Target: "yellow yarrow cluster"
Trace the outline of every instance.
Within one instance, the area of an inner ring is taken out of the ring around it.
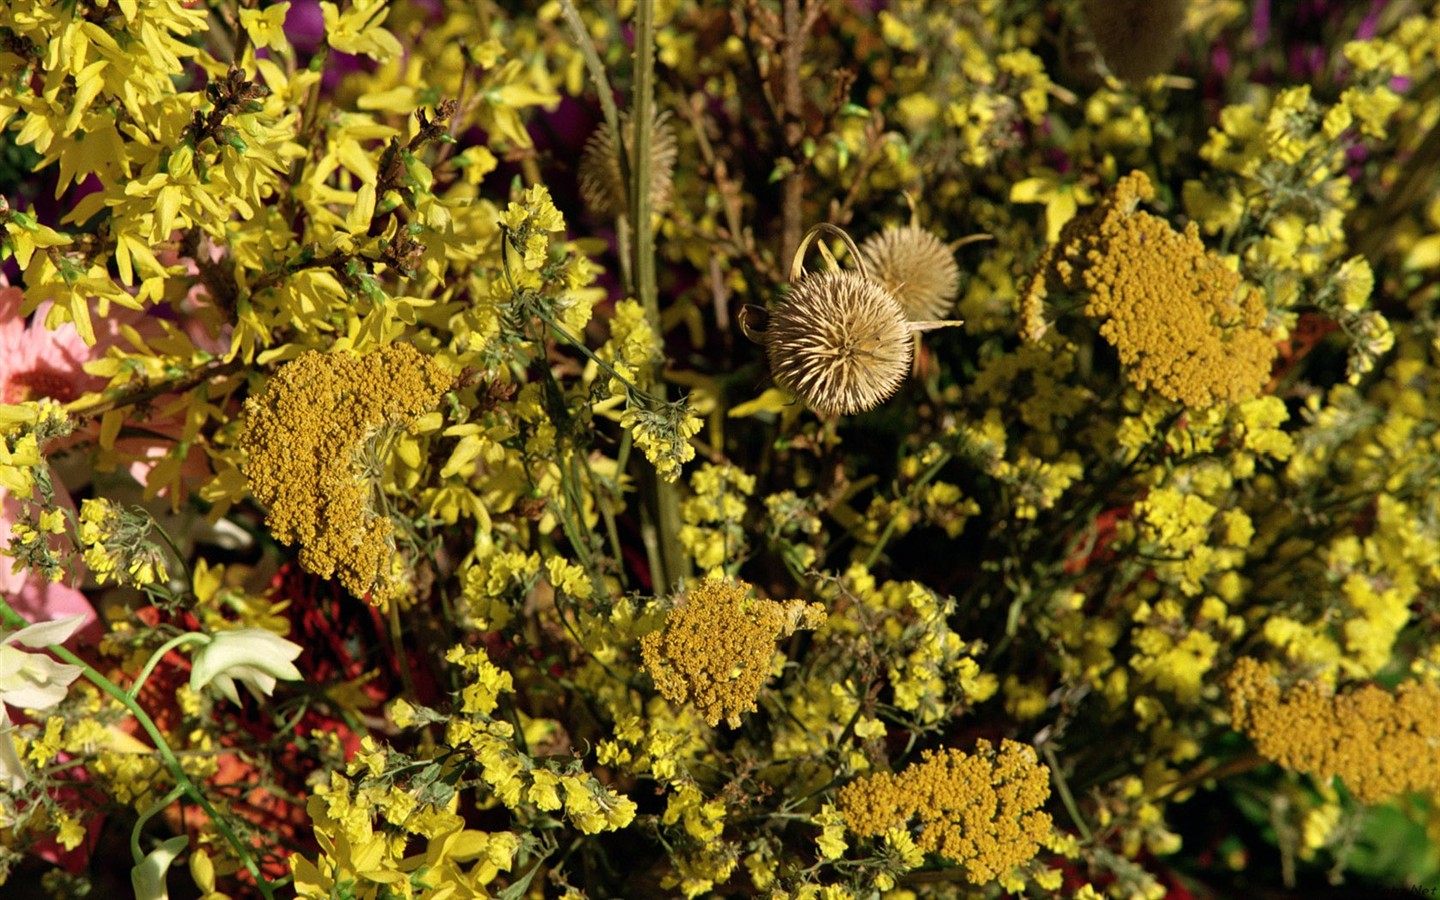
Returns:
[[[738,727],[741,713],[757,709],[757,697],[769,674],[776,641],[802,629],[814,629],[826,620],[822,605],[794,599],[783,603],[751,597],[751,585],[739,580],[708,578],[689,590],[665,619],[664,627],[641,638],[643,662],[662,695],[674,704],[692,703],[712,726],[724,718],[731,727]]]
[[[923,852],[936,854],[961,865],[970,884],[982,885],[1007,876],[1012,870],[1032,860],[1051,839],[1052,818],[1041,809],[1049,794],[1049,769],[1038,761],[1033,748],[1010,740],[1003,741],[997,752],[988,741],[980,740],[973,755],[953,749],[924,752],[922,760],[896,774],[881,772],[861,778],[839,790],[838,805],[848,828],[861,837],[877,837],[896,829],[919,828],[914,842]]]
[[[1227,680],[1233,728],[1253,739],[1260,754],[1284,767],[1325,780],[1337,775],[1361,804],[1376,804],[1403,792],[1440,790],[1440,684],[1412,681],[1403,683],[1393,693],[1373,684],[1336,694],[1319,681],[1305,679],[1284,691],[1271,671],[1256,659],[1241,658]]]
[[[380,449],[373,445],[384,430],[404,428],[435,405],[454,380],[440,366],[408,344],[392,344],[362,358],[343,351],[331,354],[308,351],[279,369],[261,396],[248,399],[245,408],[246,427],[240,443],[248,458],[244,470],[252,494],[268,511],[266,521],[277,541],[299,545],[301,566],[323,577],[336,577],[354,595],[363,597],[373,589],[392,586],[393,524],[376,508],[381,460],[364,458]]]
[[[1154,198],[1154,189],[1145,173],[1137,171],[1119,181],[1112,196],[1095,210],[1066,224],[1056,245],[1046,249],[1042,272],[1031,285],[1027,303],[1033,306],[1051,290],[1062,288],[1085,295],[1085,314],[1100,322],[1100,334],[1115,348],[1129,380],[1141,389],[1152,388],[1170,400],[1198,409],[1254,397],[1263,386],[1275,354],[1273,339],[1265,330],[1266,310],[1261,294],[1204,247],[1193,224],[1180,234],[1162,219],[1136,209],[1139,203]]]

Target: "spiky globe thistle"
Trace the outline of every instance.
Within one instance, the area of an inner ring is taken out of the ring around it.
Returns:
[[[1113,73],[1125,81],[1137,81],[1165,72],[1172,64],[1180,48],[1186,12],[1186,0],[1085,0],[1083,5],[1084,15],[1097,47]]]
[[[775,382],[793,391],[808,407],[823,415],[845,415],[868,411],[892,395],[909,373],[912,353],[912,330],[898,301],[881,283],[856,271],[831,270],[803,274],[782,302],[770,312],[763,339]]]
[[[869,237],[861,246],[860,251],[872,276],[887,288],[899,302],[907,318],[912,321],[940,319],[951,311],[959,290],[960,272],[952,252],[936,235],[914,224],[901,227],[889,227]]]
[[[614,131],[603,122],[586,143],[579,166],[579,186],[582,198],[589,207],[599,215],[612,218],[627,214],[629,203],[629,188],[621,172]],[[650,149],[650,182],[653,213],[663,212],[670,198],[672,178],[678,152],[675,134],[669,123],[669,113],[656,111],[653,118]],[[629,112],[620,116],[630,167],[634,167],[634,130]]]

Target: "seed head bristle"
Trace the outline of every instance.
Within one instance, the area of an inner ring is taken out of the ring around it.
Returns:
[[[793,285],[787,297],[771,311],[764,336],[770,367],[778,384],[793,391],[810,408],[823,415],[849,415],[872,409],[893,394],[909,373],[913,344],[911,330],[898,301],[882,284],[855,271],[829,270],[805,275]]]
[[[890,227],[869,237],[860,248],[871,275],[888,289],[899,302],[907,318],[912,321],[943,319],[952,309],[959,292],[960,272],[952,252],[936,235],[918,226],[909,225],[901,227]]]
[[[622,175],[613,130],[603,122],[587,142],[582,154],[579,170],[579,186],[582,198],[589,207],[599,215],[612,218],[624,215],[628,211],[629,189]],[[652,195],[652,211],[662,213],[670,199],[673,173],[678,153],[676,138],[667,112],[657,111],[653,120],[650,159],[650,180]],[[634,131],[629,112],[621,113],[621,126],[630,155],[630,166],[634,167]]]
[[[1137,81],[1165,72],[1172,64],[1180,48],[1186,12],[1186,0],[1085,0],[1083,5],[1084,15],[1096,44],[1112,72],[1122,80]]]

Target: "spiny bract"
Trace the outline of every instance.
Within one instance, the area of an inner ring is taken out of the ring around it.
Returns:
[[[791,289],[790,294],[770,314],[764,340],[775,381],[794,392],[810,408],[823,415],[857,414],[873,408],[896,392],[910,369],[913,339],[905,314],[896,298],[877,281],[855,272],[826,271],[804,275]]]
[[[891,291],[911,321],[938,320],[949,314],[959,293],[960,277],[959,268],[949,248],[933,233],[916,225],[888,228],[867,238],[860,250],[872,276]]]

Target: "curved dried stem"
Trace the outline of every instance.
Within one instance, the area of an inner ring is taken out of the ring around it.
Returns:
[[[763,307],[753,304],[746,304],[740,309],[737,319],[741,333],[750,341],[757,344],[764,344],[764,334],[768,326],[769,312]],[[755,318],[757,322],[752,324],[751,317]]]
[[[827,233],[840,239],[844,244],[851,259],[855,262],[856,270],[864,277],[870,277],[865,262],[852,238],[840,227],[827,222],[821,222],[811,227],[801,240],[792,259],[790,277],[792,283],[799,281],[805,273],[803,262],[805,254],[810,246],[820,234]],[[832,265],[836,264],[827,247],[819,245],[822,253]]]
[[[952,251],[953,251],[970,244],[994,239],[994,236],[986,233],[978,233],[959,238],[946,245]]]

